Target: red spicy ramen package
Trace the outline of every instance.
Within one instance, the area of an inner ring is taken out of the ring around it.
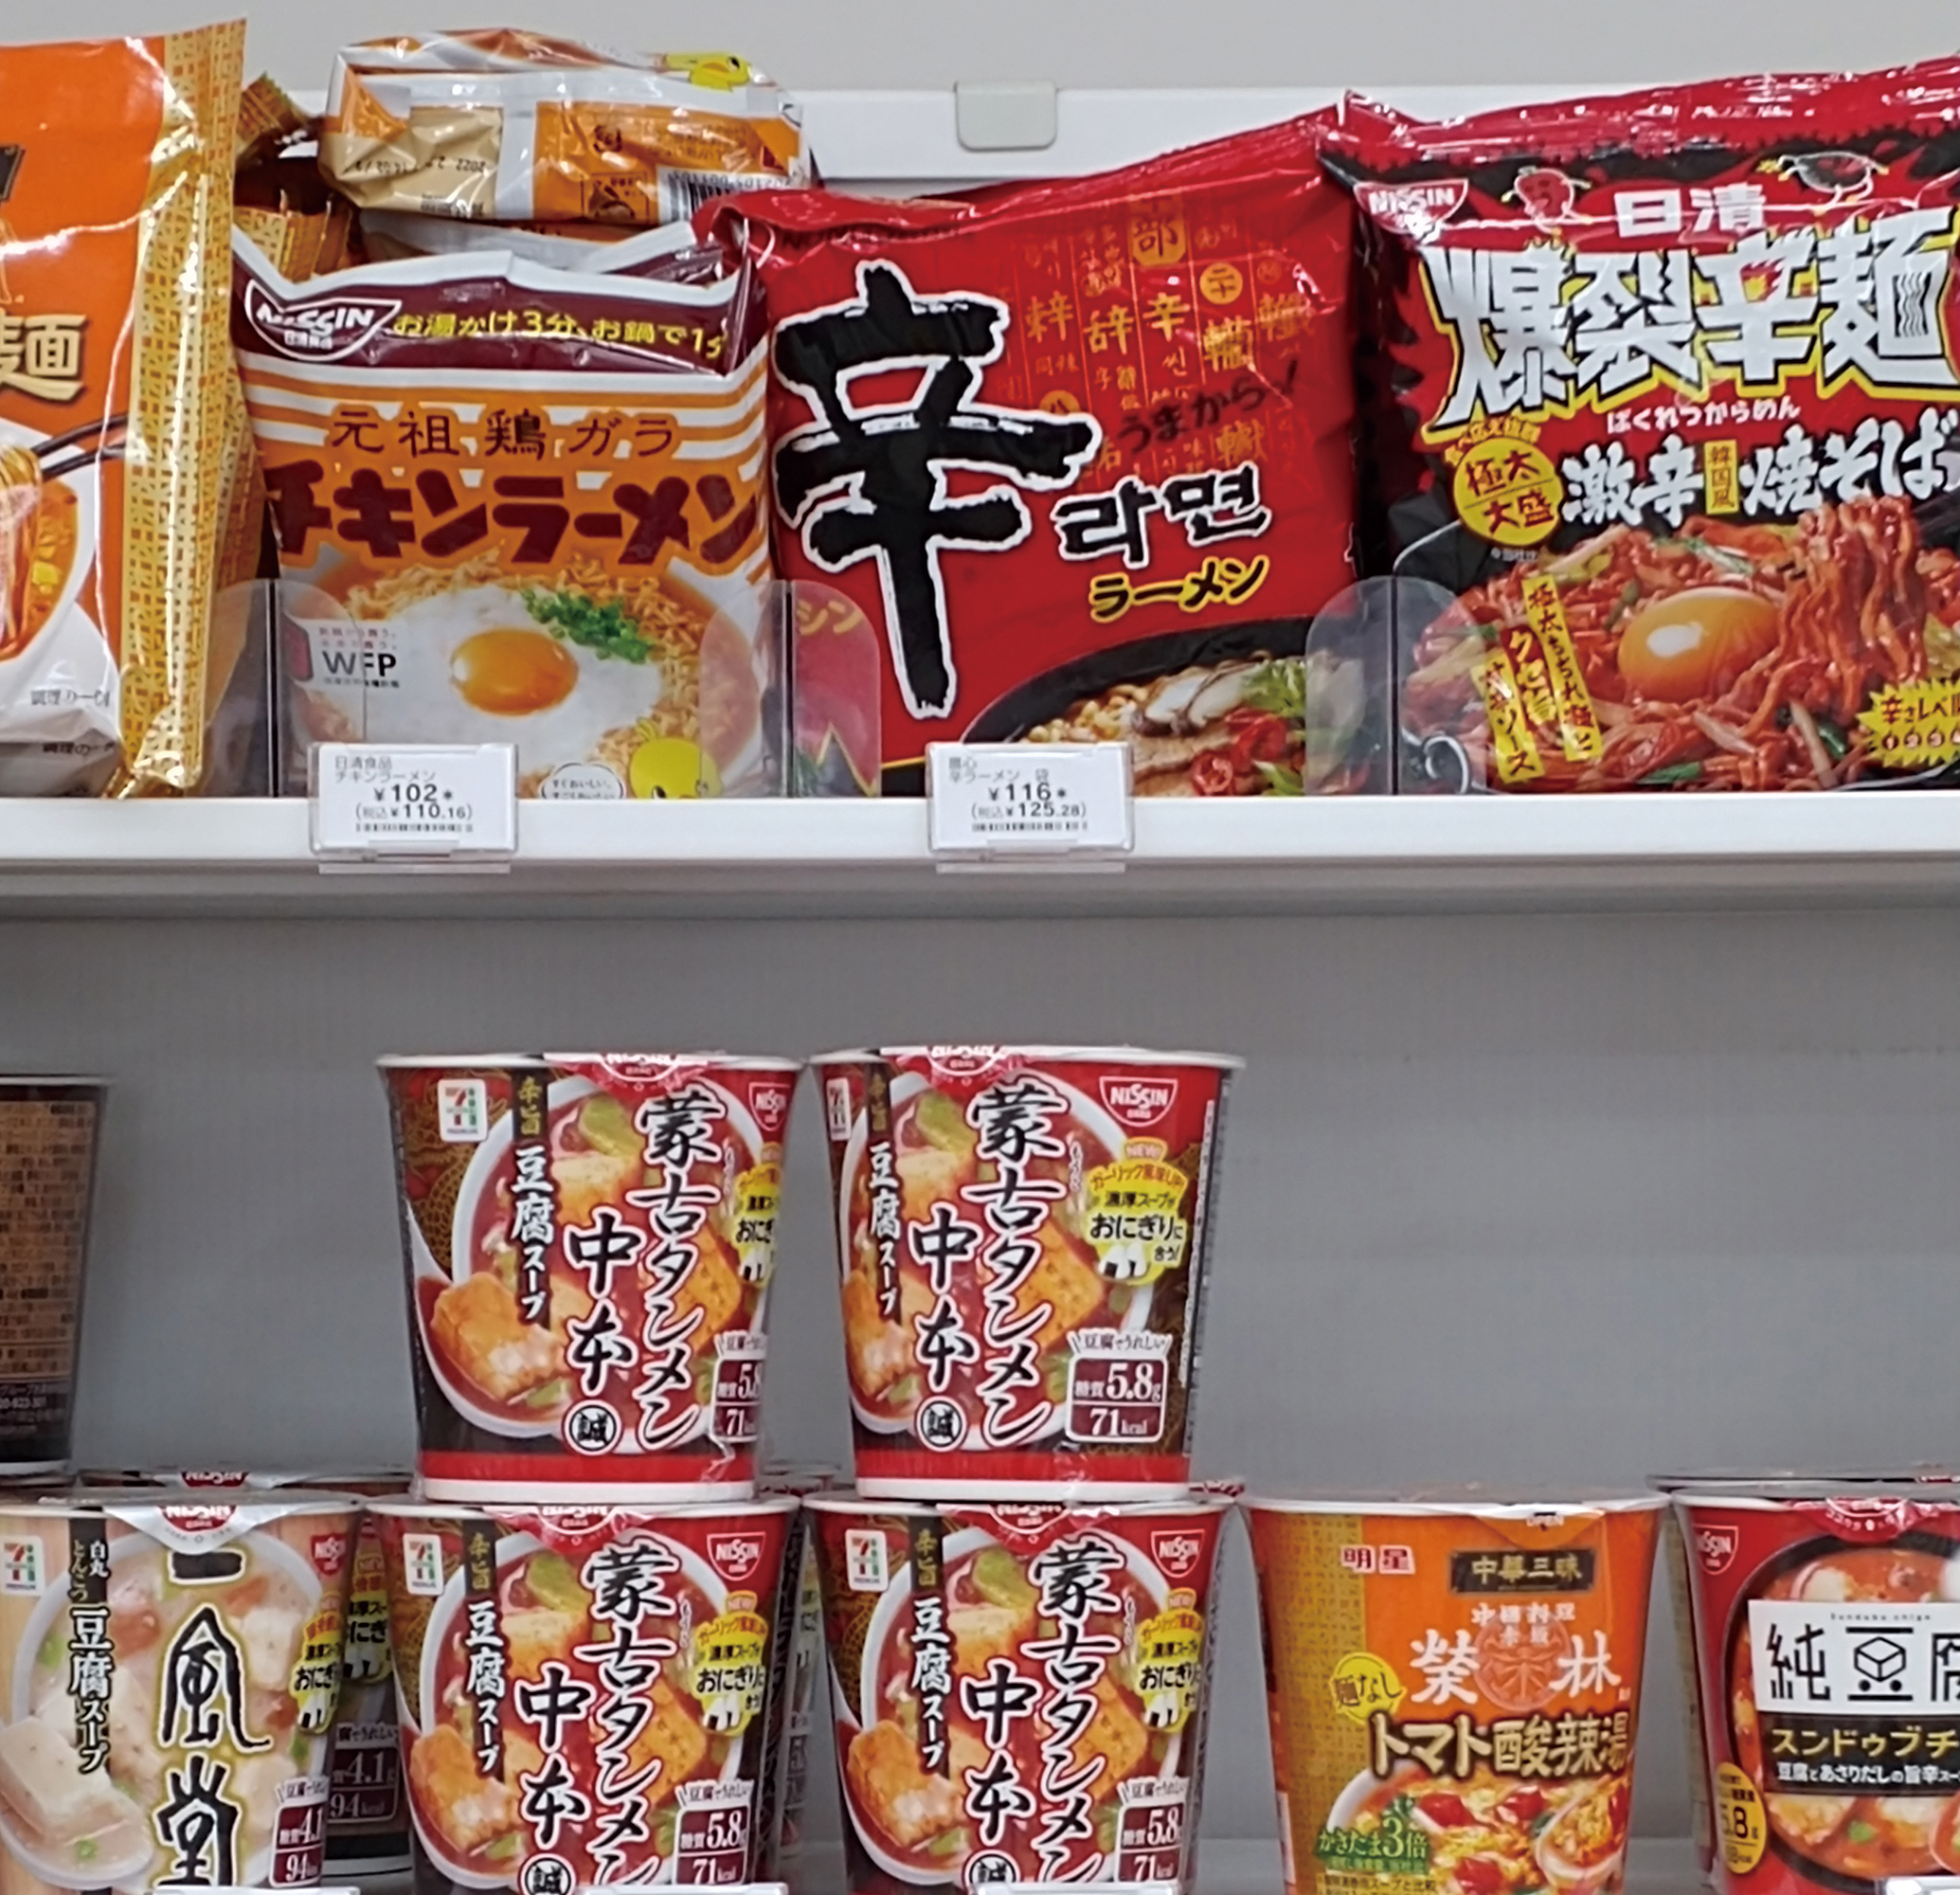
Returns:
[[[1350,205],[1320,173],[1306,122],[1297,120],[1093,177],[995,188],[963,197],[881,203],[811,190],[752,194],[706,215],[730,242],[746,236],[765,285],[773,329],[772,453],[780,574],[798,586],[795,657],[800,726],[815,695],[830,699],[816,744],[818,777],[841,759],[860,786],[916,793],[930,740],[1131,741],[1139,794],[1251,794],[1348,786],[1344,752],[1306,755],[1306,622],[1351,582]],[[877,719],[853,703],[850,669],[868,657],[882,697]]]
[[[1960,180],[1960,62],[1854,77],[1758,78],[1542,105],[1430,126],[1352,99],[1327,124],[1326,165],[1354,185],[1372,266],[1373,335],[1362,354],[1378,506],[1370,506],[1371,561],[1398,581],[1403,787],[1429,790],[1778,789],[1951,780],[1960,750],[1960,377],[1953,342],[1955,198]]]

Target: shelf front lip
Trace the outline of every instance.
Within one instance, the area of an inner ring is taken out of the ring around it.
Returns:
[[[926,807],[921,803],[522,803],[519,855],[508,875],[432,875],[399,870],[322,876],[309,851],[304,801],[0,802],[0,911],[261,900],[351,911],[362,905],[469,911],[519,904],[530,893],[614,900],[670,893],[732,897],[761,911],[850,915],[861,895],[917,912],[1143,912],[1173,908],[1406,906],[1455,909],[1591,899],[1759,903],[1830,899],[1853,893],[1898,900],[1947,900],[1960,893],[1960,791],[1805,795],[1147,802],[1137,804],[1137,847],[1123,875],[1008,867],[981,875],[938,874],[926,844]]]

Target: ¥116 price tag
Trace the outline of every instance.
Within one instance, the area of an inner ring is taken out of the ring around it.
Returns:
[[[930,845],[935,856],[955,860],[1073,857],[1116,858],[1131,851],[1134,836],[1129,751],[1125,744],[1045,745],[1005,744],[937,744],[927,746]]]
[[[313,852],[326,865],[375,862],[486,868],[508,865],[516,848],[516,769],[513,745],[434,746],[325,744],[314,747],[310,764]]]

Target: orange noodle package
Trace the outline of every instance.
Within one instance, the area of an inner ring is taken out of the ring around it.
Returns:
[[[752,1883],[762,1842],[756,1818],[786,1525],[798,1503],[783,1498],[671,1507],[485,1506],[479,1508],[388,1499],[373,1505],[387,1570],[400,1728],[415,1849],[414,1895],[502,1889],[516,1895],[565,1895],[594,1886]]]
[[[1364,399],[1375,476],[1368,558],[1399,583],[1401,785],[1417,790],[1806,789],[1952,782],[1960,756],[1960,378],[1952,262],[1960,172],[1960,62],[1866,74],[1733,80],[1418,123],[1355,98],[1324,119],[1323,161],[1354,186],[1374,279]]]
[[[1051,1047],[913,1047],[847,1052],[816,1058],[829,1147],[856,1481],[867,1495],[950,1499],[1139,1499],[1188,1488],[1192,1421],[1227,1093],[1239,1061],[1223,1056]]]
[[[725,1056],[592,1054],[383,1060],[391,1110],[411,1319],[423,1489],[436,1499],[604,1500],[746,1498],[753,1490],[784,1137],[799,1066],[794,1061]]]
[[[1954,1578],[1960,1548],[1960,1508],[1948,1483],[1828,1480],[1677,1490],[1674,1498],[1689,1550],[1695,1636],[1715,1819],[1717,1886],[1729,1895],[1876,1895],[1910,1877],[1950,1878],[1960,1871],[1960,1608]]]
[[[733,54],[631,55],[519,29],[491,29],[373,41],[344,47],[335,63],[319,145],[320,168],[332,183],[362,208],[423,212],[461,219],[647,224],[685,221],[699,205],[727,192],[808,183],[812,173],[795,106],[771,81]]]
[[[291,758],[286,787],[303,789],[308,746],[322,741],[514,744],[521,793],[555,799],[686,797],[767,792],[779,763],[771,708],[781,697],[763,491],[765,372],[761,323],[744,270],[727,271],[679,231],[602,247],[527,235],[494,248],[443,250],[289,280],[244,232],[237,235],[232,330],[269,494],[280,570],[279,674]]]
[[[893,203],[815,190],[746,195],[707,214],[729,242],[746,241],[764,277],[773,328],[772,445],[778,561],[797,588],[795,660],[800,748],[818,778],[917,794],[928,741],[1128,739],[1140,795],[1282,794],[1360,785],[1367,768],[1355,745],[1368,697],[1344,653],[1330,646],[1309,676],[1307,623],[1351,584],[1350,205],[1319,170],[1307,124],[1297,120],[1100,174]]]
[[[1244,1501],[1257,1576],[1287,1895],[1613,1895],[1624,1884],[1645,1631],[1662,1497],[1524,1499],[1469,1488],[1425,1496],[1341,1495]]]
[[[223,450],[235,399],[224,329],[233,140],[242,78],[242,23],[171,35],[4,49],[0,56],[0,795],[194,789],[201,775],[214,566],[239,458]]]
[[[810,1496],[845,1815],[845,1885],[851,1895],[951,1894],[1002,1882],[1188,1885],[1196,1844],[1214,1630],[1214,1570],[1227,1503],[1196,1493],[1146,1505],[958,1505],[880,1502],[846,1493]]]

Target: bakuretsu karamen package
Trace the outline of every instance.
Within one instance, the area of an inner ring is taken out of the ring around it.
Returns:
[[[1353,98],[1322,120],[1324,163],[1355,188],[1371,270],[1364,378],[1371,565],[1400,582],[1402,786],[1421,790],[1777,789],[1952,781],[1960,745],[1960,378],[1953,343],[1955,192],[1960,181],[1960,63],[1946,62],[1859,77],[1756,78],[1550,104],[1426,125]]]

